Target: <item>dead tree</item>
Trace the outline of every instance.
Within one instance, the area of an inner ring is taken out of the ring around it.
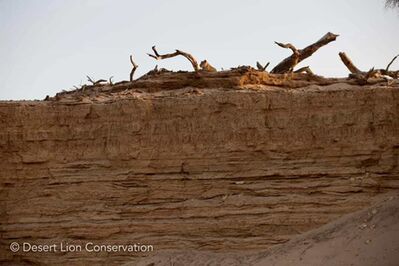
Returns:
[[[130,55],[130,61],[132,65],[132,69],[130,73],[130,79],[129,79],[131,83],[133,81],[133,77],[135,72],[138,67],[138,66],[134,61],[132,55]]]
[[[157,60],[160,60],[169,58],[181,55],[182,56],[183,56],[191,63],[193,67],[195,72],[196,72],[200,69],[196,60],[191,54],[178,50],[177,50],[173,53],[168,54],[164,54],[162,55],[158,53],[155,46],[152,46],[152,49],[154,53],[154,55],[152,54],[147,54],[151,57]]]
[[[393,71],[389,70],[389,69],[392,64],[399,56],[399,55],[396,56],[390,61],[385,69],[375,69],[373,68],[366,72],[367,71],[362,71],[357,68],[353,63],[349,57],[344,52],[340,52],[339,55],[342,61],[351,73],[350,76],[355,78],[360,79],[367,81],[367,79],[372,78],[376,78],[386,76],[390,77],[394,79],[398,79],[399,77],[399,71]]]
[[[330,32],[326,33],[321,39],[303,49],[298,50],[291,43],[284,44],[278,42],[274,42],[279,46],[284,48],[288,48],[292,50],[293,54],[282,61],[271,70],[271,73],[279,74],[292,72],[295,66],[299,63],[305,59],[309,57],[314,53],[320,48],[335,40],[339,35],[334,34]]]

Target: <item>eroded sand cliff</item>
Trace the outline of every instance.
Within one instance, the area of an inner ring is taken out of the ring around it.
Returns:
[[[247,70],[198,75],[187,73],[162,73],[130,83],[89,87],[85,90],[61,94],[47,101],[0,102],[0,220],[1,240],[0,257],[3,262],[57,264],[100,262],[107,265],[138,260],[140,256],[151,256],[163,250],[242,251],[259,251],[284,242],[299,234],[318,227],[346,214],[367,206],[375,195],[399,188],[399,84],[383,81],[372,86],[345,79],[327,79],[304,75],[269,75]],[[11,253],[8,246],[12,241],[41,243],[56,242],[83,243],[89,241],[96,243],[145,243],[154,245],[155,252],[145,254],[113,253]]]

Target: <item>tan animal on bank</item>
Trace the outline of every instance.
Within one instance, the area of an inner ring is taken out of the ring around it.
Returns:
[[[207,60],[203,60],[200,64],[201,70],[209,72],[217,72],[216,68],[215,68],[208,63]]]

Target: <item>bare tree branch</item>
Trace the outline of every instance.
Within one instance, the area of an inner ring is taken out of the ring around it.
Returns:
[[[340,52],[339,55],[342,61],[352,74],[354,74],[359,73],[363,71],[361,71],[355,66],[351,60],[346,54],[345,52]]]
[[[149,56],[155,58],[153,59],[160,60],[165,59],[173,57],[180,55],[185,57],[185,58],[189,60],[193,67],[196,72],[200,69],[196,60],[191,54],[178,50],[177,50],[173,53],[168,54],[164,54],[162,55],[158,53],[155,46],[152,46],[152,49],[154,53],[154,55],[150,54],[148,54]]]
[[[88,75],[87,77],[88,81],[92,83],[94,86],[95,82],[96,81],[93,81]]]
[[[277,42],[274,43],[283,48],[287,48],[292,50],[294,55],[295,55],[299,56],[299,52],[296,48],[295,46],[294,46],[290,43],[285,44]]]
[[[395,60],[399,57],[399,55],[396,55],[390,62],[387,66],[385,70],[387,72],[388,72],[390,67]]]
[[[283,48],[287,48],[292,50],[293,53],[290,58],[289,56],[289,62],[288,60],[287,65],[288,69],[286,69],[281,73],[293,72],[293,68],[299,63],[300,54],[296,47],[289,43],[285,44],[277,42],[274,42],[278,45]],[[272,74],[274,70],[273,68],[272,72]]]
[[[268,66],[269,66],[270,62],[269,62],[264,66],[261,65],[263,64],[260,64],[257,60],[256,65],[258,70],[261,71],[265,71]]]
[[[130,79],[129,79],[131,83],[133,81],[133,77],[135,72],[138,67],[138,66],[134,61],[132,55],[130,55],[130,61],[132,65],[132,69],[130,73]]]
[[[320,48],[335,40],[339,35],[334,34],[329,32],[316,42],[312,44],[301,50],[297,50],[293,45],[289,44],[275,43],[282,47],[291,49],[293,52],[292,56],[286,58],[272,69],[271,73],[286,73],[292,71],[295,66],[299,63],[305,59],[309,57],[314,53]]]
[[[394,79],[398,79],[399,77],[399,71],[389,71],[389,67],[393,62],[399,55],[394,57],[388,65],[386,69],[374,69],[374,67],[368,71],[367,72],[359,70],[352,62],[349,58],[344,52],[340,52],[339,55],[342,61],[352,74],[350,76],[366,81],[370,78],[380,78],[386,76],[390,77]]]
[[[101,79],[96,81],[92,80],[88,75],[87,77],[88,81],[92,83],[93,85],[97,85],[103,82],[107,82],[107,80]]]

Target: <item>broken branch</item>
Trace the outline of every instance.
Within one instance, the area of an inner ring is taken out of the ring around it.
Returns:
[[[360,73],[363,71],[361,71],[356,67],[348,56],[344,52],[340,52],[339,55],[342,61],[348,69],[352,74]]]
[[[293,54],[298,55],[299,55],[299,51],[297,50],[295,46],[294,46],[290,43],[285,44],[277,42],[274,42],[278,45],[283,48],[287,48],[292,50],[293,52]]]
[[[92,83],[93,85],[97,85],[103,82],[108,82],[106,80],[102,79],[96,81],[92,80],[88,75],[87,77],[88,81]]]
[[[277,65],[272,69],[271,73],[284,73],[291,72],[296,65],[305,59],[309,57],[314,53],[320,48],[335,40],[339,35],[334,34],[329,32],[316,42],[310,45],[303,49],[297,50],[292,44],[287,44],[275,43],[282,47],[291,49],[293,52],[292,56],[286,58]]]
[[[399,55],[394,57],[388,65],[386,69],[375,69],[373,68],[367,72],[359,70],[352,62],[349,58],[344,52],[340,52],[339,55],[342,61],[349,70],[351,73],[353,77],[358,77],[367,81],[367,79],[371,78],[375,78],[383,76],[388,76],[394,79],[398,79],[399,77],[399,71],[389,71],[390,66]]]
[[[289,57],[289,60],[287,64],[288,68],[289,69],[284,70],[284,72],[282,73],[290,72],[288,73],[293,72],[293,69],[299,62],[300,53],[299,52],[296,48],[296,47],[289,43],[285,44],[277,42],[274,42],[278,45],[283,48],[287,48],[292,50],[293,53],[291,57]],[[273,70],[272,71],[273,73]]]
[[[132,65],[132,69],[130,73],[130,82],[134,81],[133,80],[133,77],[135,72],[138,67],[138,66],[134,61],[132,55],[130,55],[130,61]]]
[[[390,63],[388,65],[386,69],[374,69],[374,67],[368,71],[367,72],[359,70],[352,62],[349,58],[344,52],[340,52],[339,55],[342,61],[349,70],[352,73],[348,76],[351,78],[355,78],[360,82],[365,84],[370,83],[369,79],[377,79],[377,81],[382,78],[386,80],[388,76],[396,80],[399,76],[399,71],[391,71],[387,70],[391,64],[396,58],[392,59]]]
[[[268,62],[265,66],[261,66],[263,65],[261,64],[257,61],[256,64],[259,71],[265,71],[268,66],[269,66],[270,62]]]
[[[199,67],[197,62],[194,57],[190,54],[179,50],[177,50],[173,53],[168,54],[164,54],[162,55],[158,53],[155,46],[152,46],[152,49],[154,53],[154,55],[150,54],[148,54],[149,56],[155,58],[153,59],[160,60],[165,59],[173,57],[180,55],[185,57],[188,61],[189,60],[193,67],[196,72],[199,70]]]
[[[392,64],[397,58],[398,56],[399,58],[399,55],[396,55],[390,62],[387,66],[385,70],[387,72],[388,72],[390,67]]]

